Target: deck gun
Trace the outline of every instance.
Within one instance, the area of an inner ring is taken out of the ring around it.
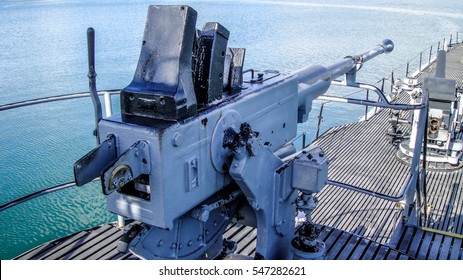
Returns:
[[[202,30],[196,30],[196,11],[187,6],[150,6],[138,65],[132,82],[120,92],[121,113],[101,120],[98,125],[100,145],[75,163],[74,169],[77,185],[83,185],[100,176],[109,211],[130,219],[141,222],[129,230],[124,241],[132,253],[145,259],[211,259],[232,252],[233,244],[223,239],[223,233],[232,221],[257,227],[257,244],[255,258],[268,259],[291,259],[297,255],[302,258],[306,250],[304,236],[295,237],[295,214],[297,209],[310,213],[310,199],[326,184],[328,161],[321,148],[310,146],[297,153],[290,141],[297,136],[297,124],[306,120],[313,100],[327,91],[333,79],[346,75],[353,76],[363,63],[376,56],[393,50],[393,43],[389,40],[362,54],[348,57],[328,67],[311,66],[290,74],[273,71],[243,70],[245,49],[227,47],[229,31],[218,23],[206,23]]]

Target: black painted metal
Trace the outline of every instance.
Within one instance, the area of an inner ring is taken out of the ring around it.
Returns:
[[[94,108],[95,118],[95,127],[94,134],[96,137],[97,146],[99,143],[98,128],[98,124],[102,117],[102,108],[101,103],[99,99],[96,87],[96,77],[97,75],[95,69],[95,32],[93,28],[88,28],[87,33],[88,58],[88,62],[89,70],[88,74],[89,84],[89,90],[92,100]]]
[[[75,181],[77,186],[81,186],[93,180],[101,175],[102,170],[108,166],[112,163],[117,159],[117,154],[116,139],[114,135],[111,135],[97,147],[84,156],[80,159],[74,164],[74,173]]]
[[[224,86],[223,83],[225,57],[227,49],[227,44],[229,36],[229,31],[224,27],[218,23],[208,22],[204,27],[199,38],[195,57],[196,57],[194,76],[194,83],[197,102],[199,106],[204,106],[214,101],[221,99]]]
[[[50,193],[64,189],[71,187],[76,186],[75,182],[68,182],[62,184],[45,189],[32,193],[22,197],[9,202],[0,206],[0,212],[30,200]]]
[[[192,74],[192,62],[193,46],[196,35],[196,24],[197,12],[189,6],[150,6],[138,65],[133,79],[129,86],[123,89],[121,93],[121,108],[123,120],[129,122],[139,119],[146,119],[177,120],[192,116],[196,113],[197,107]]]

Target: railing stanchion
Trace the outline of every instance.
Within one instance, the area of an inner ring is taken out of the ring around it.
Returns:
[[[323,117],[322,115],[323,113],[324,104],[326,103],[322,103],[320,109],[319,117],[318,118],[318,122],[316,135],[316,139],[320,138],[319,137],[320,128]]]
[[[431,62],[432,50],[432,46],[431,44],[429,55],[429,59],[428,63],[430,64]]]
[[[422,54],[424,53],[420,52],[420,56],[419,67],[419,71],[423,70],[422,69]]]

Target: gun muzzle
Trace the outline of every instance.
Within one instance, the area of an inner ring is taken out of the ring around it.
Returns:
[[[308,113],[307,108],[311,108],[311,101],[322,95],[327,91],[331,84],[331,81],[343,75],[350,73],[354,73],[358,70],[360,65],[369,60],[381,54],[390,52],[394,49],[394,45],[392,41],[386,38],[382,43],[371,49],[361,54],[354,56],[348,56],[339,62],[327,67],[320,66],[318,65],[306,67],[295,72],[296,77],[297,75],[299,85],[298,90],[298,105],[301,112],[305,111],[305,115]]]

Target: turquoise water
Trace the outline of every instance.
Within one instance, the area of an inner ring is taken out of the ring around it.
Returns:
[[[131,81],[138,59],[148,4],[188,4],[198,11],[198,28],[208,21],[219,21],[231,31],[230,46],[246,47],[246,68],[275,69],[288,72],[313,64],[330,65],[346,56],[362,52],[378,44],[385,38],[391,38],[397,47],[391,54],[378,57],[364,65],[358,76],[361,81],[376,82],[429,46],[463,29],[463,8],[459,0],[440,1],[424,0],[402,1],[398,0],[314,1],[132,1],[40,0],[2,0],[0,7],[0,104],[27,99],[88,90],[86,50],[86,30],[90,25],[96,29],[97,67],[97,85],[99,89],[123,88]],[[0,113],[0,204],[47,187],[73,180],[72,164],[96,144],[92,135],[93,113],[90,98],[39,105]],[[99,184],[95,183],[81,188],[72,188],[33,200],[0,213],[0,259],[8,259],[44,242],[76,231],[113,220],[114,216],[106,211]],[[364,109],[360,107],[347,107],[333,104],[326,107],[324,128],[358,119]],[[317,111],[315,107],[309,123],[300,126],[300,130],[313,135]]]

